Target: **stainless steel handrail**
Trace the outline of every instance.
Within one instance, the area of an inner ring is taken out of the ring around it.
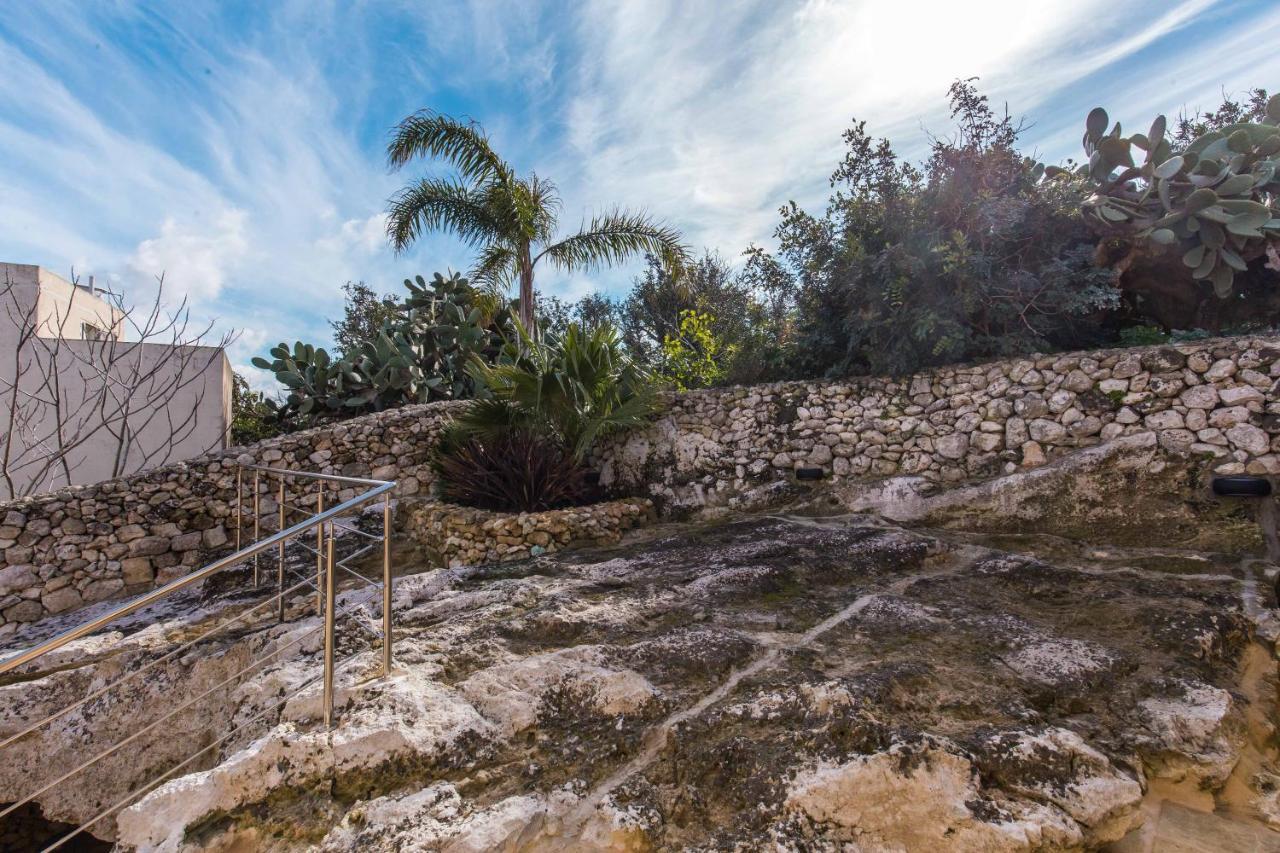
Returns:
[[[242,562],[330,519],[365,504],[394,488],[395,482],[334,478],[341,481],[372,485],[372,490],[342,503],[209,564],[203,568],[175,580],[31,648],[0,661],[0,676],[96,631],[123,617],[136,612],[172,594],[204,580],[222,570]],[[296,474],[285,469],[263,469],[275,473]]]
[[[322,480],[326,482],[346,483],[352,485],[375,486],[394,486],[394,481],[388,481],[303,471],[291,469],[252,465],[240,466],[247,470],[254,470],[267,473],[287,476],[294,479]]]
[[[382,676],[390,673],[392,664],[390,531],[392,526],[390,494],[395,482],[251,465],[237,466],[235,481],[235,552],[44,641],[0,660],[1,677],[235,565],[252,565],[254,588],[259,584],[258,556],[274,547],[278,555],[276,592],[265,600],[181,644],[160,658],[97,689],[62,709],[0,741],[0,751],[62,716],[88,704],[179,653],[278,601],[279,619],[285,620],[285,597],[306,588],[315,589],[321,624],[286,645],[238,670],[198,697],[192,699],[0,811],[1,818],[153,730],[210,693],[264,665],[318,631],[323,631],[322,671],[307,683],[323,682],[323,724],[331,728],[334,721],[334,679],[336,669],[353,659],[335,660],[335,621],[351,607],[338,608],[336,596],[339,569],[376,590],[361,603],[373,600],[379,586],[382,594]],[[287,528],[285,507],[300,512],[301,508],[286,503],[286,483],[290,478],[318,482],[315,514]],[[317,554],[316,580],[305,578],[286,589],[285,543],[296,537],[304,553]],[[229,738],[234,731],[208,745],[144,787],[133,790],[117,804],[84,823],[45,849],[54,849],[190,763],[207,750]],[[260,487],[262,478],[279,477],[278,531],[261,539]],[[382,497],[382,536],[338,523],[339,516],[367,505]],[[370,552],[379,542],[383,545],[381,584],[350,569],[348,563]],[[245,528],[245,471],[253,472],[253,533],[255,541],[241,548]],[[325,509],[325,486],[330,483],[368,488],[364,492]],[[352,532],[373,540],[338,560],[335,555],[335,544],[339,531]],[[300,537],[315,528],[316,548],[311,547]],[[357,624],[376,636],[373,629],[357,619]]]
[[[229,620],[206,631],[185,642],[166,653],[162,657],[149,661],[140,668],[131,671],[115,681],[109,682],[87,694],[75,702],[33,723],[0,741],[1,750],[43,726],[81,707],[130,681],[137,679],[147,672],[209,638],[214,634],[244,620],[267,606],[272,601],[268,599],[233,617]],[[313,585],[309,580],[304,580],[294,587]]]
[[[262,719],[269,713],[282,707],[293,697],[290,695],[262,709],[258,713],[236,726],[185,759],[181,762],[96,814],[65,835],[57,839],[40,853],[48,853],[92,826],[112,812],[121,808],[142,794],[149,793],[181,769],[188,766],[201,755],[227,741],[236,734]],[[295,688],[294,694],[305,690],[322,678],[322,673],[314,676]],[[337,663],[333,669],[340,669],[357,657],[359,653],[353,653]],[[353,608],[349,606],[343,609],[344,613]],[[313,629],[309,634],[319,629]]]

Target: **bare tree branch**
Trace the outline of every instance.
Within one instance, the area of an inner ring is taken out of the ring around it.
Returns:
[[[209,371],[223,360],[223,350],[235,339],[232,332],[210,339],[213,324],[193,325],[185,298],[169,310],[164,295],[164,276],[159,276],[154,294],[144,304],[126,304],[118,294],[105,294],[111,312],[110,327],[96,339],[65,336],[76,316],[77,298],[89,299],[72,274],[71,298],[41,319],[36,288],[23,290],[9,277],[0,285],[0,325],[11,327],[12,354],[0,353],[0,419],[7,427],[0,439],[0,498],[22,496],[85,480],[85,471],[94,471],[94,480],[126,476],[172,461],[197,455],[224,445],[226,425],[219,406],[216,431],[208,431]]]

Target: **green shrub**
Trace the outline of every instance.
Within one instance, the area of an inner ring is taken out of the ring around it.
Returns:
[[[1119,334],[1120,343],[1126,347],[1133,347],[1163,344],[1170,340],[1170,335],[1158,326],[1144,325],[1126,327]]]
[[[282,429],[274,408],[262,392],[253,391],[245,378],[238,373],[233,373],[232,416],[231,435],[233,444],[242,445],[254,443],[281,433]]]
[[[905,373],[930,365],[1103,342],[1107,336],[1103,321],[1120,303],[1114,272],[1094,266],[1094,238],[1079,215],[1081,188],[1067,181],[1044,182],[1043,168],[1016,151],[1020,127],[1007,115],[998,115],[970,81],[958,81],[949,91],[956,133],[935,138],[929,160],[919,167],[899,159],[887,139],[872,139],[861,121],[844,133],[847,152],[830,179],[834,190],[823,215],[810,214],[792,202],[781,210],[777,256],[753,248],[747,270],[775,296],[790,301],[790,323],[778,338],[785,341],[783,372],[793,376]]]
[[[563,336],[534,341],[517,321],[517,333],[494,365],[473,358],[469,370],[486,395],[474,401],[456,418],[437,447],[434,464],[439,475],[442,495],[464,502],[478,500],[476,482],[484,495],[507,495],[501,506],[486,498],[486,508],[518,511],[532,506],[559,505],[571,495],[586,496],[574,486],[597,439],[644,424],[657,407],[653,377],[633,363],[626,354],[615,329],[605,325],[588,331],[571,322]],[[552,478],[544,472],[554,463],[565,469],[565,478]]]
[[[681,311],[678,334],[666,336],[663,341],[660,373],[666,378],[672,381],[678,390],[707,387],[719,383],[725,374],[724,364],[732,362],[737,350],[735,345],[726,346],[717,338],[713,330],[714,319],[709,313],[692,310]]]
[[[517,322],[517,335],[492,365],[473,358],[468,373],[486,393],[486,399],[477,400],[455,420],[453,428],[474,437],[499,434],[513,428],[528,428],[561,444],[577,459],[584,460],[596,440],[615,432],[644,424],[655,409],[656,400],[653,377],[632,362],[611,325],[587,331],[573,322],[563,337],[534,341]]]

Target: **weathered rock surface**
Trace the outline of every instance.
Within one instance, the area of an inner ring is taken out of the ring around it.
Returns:
[[[1097,849],[1138,829],[1153,788],[1185,790],[1225,808],[1272,814],[1278,768],[1250,728],[1275,724],[1275,666],[1270,660],[1243,685],[1242,663],[1259,649],[1254,620],[1262,595],[1239,559],[1210,552],[1101,548],[1030,535],[1013,537],[901,528],[866,516],[819,517],[751,517],[721,524],[656,528],[617,546],[478,568],[440,569],[400,579],[397,590],[397,671],[390,680],[367,679],[375,658],[358,658],[340,684],[340,725],[332,734],[322,730],[315,687],[298,690],[307,658],[270,669],[224,698],[223,716],[240,721],[282,694],[292,697],[266,727],[221,749],[205,768],[171,781],[118,817],[119,841],[140,850],[537,850],[812,849],[1025,851]],[[107,659],[7,686],[9,707],[53,678],[91,680],[117,661]],[[77,813],[97,792],[64,793],[60,814]],[[250,633],[280,642],[306,622]],[[1227,795],[1235,787],[1250,791],[1251,804]]]
[[[1154,432],[1143,431],[1075,452],[1041,467],[984,482],[939,491],[919,477],[894,477],[878,483],[852,483],[836,487],[834,494],[847,509],[875,512],[893,520],[975,532],[1023,534],[1039,533],[1091,542],[1131,546],[1151,545],[1156,541],[1171,548],[1247,554],[1263,550],[1263,539],[1253,503],[1245,501],[1227,501],[1211,496],[1206,467],[1163,452]]]

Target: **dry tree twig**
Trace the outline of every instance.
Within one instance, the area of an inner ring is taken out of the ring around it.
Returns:
[[[0,450],[0,499],[30,495],[88,479],[109,479],[136,473],[182,458],[189,458],[224,445],[229,427],[219,407],[217,428],[211,431],[204,409],[209,390],[206,375],[236,336],[231,331],[212,338],[212,324],[193,324],[185,297],[171,310],[165,300],[163,275],[159,276],[153,296],[139,304],[126,304],[120,294],[103,293],[113,313],[113,327],[96,338],[65,338],[62,333],[72,316],[81,288],[73,273],[71,300],[42,323],[37,313],[37,298],[27,297],[9,276],[0,285],[0,324],[14,329],[12,353],[0,353]]]

